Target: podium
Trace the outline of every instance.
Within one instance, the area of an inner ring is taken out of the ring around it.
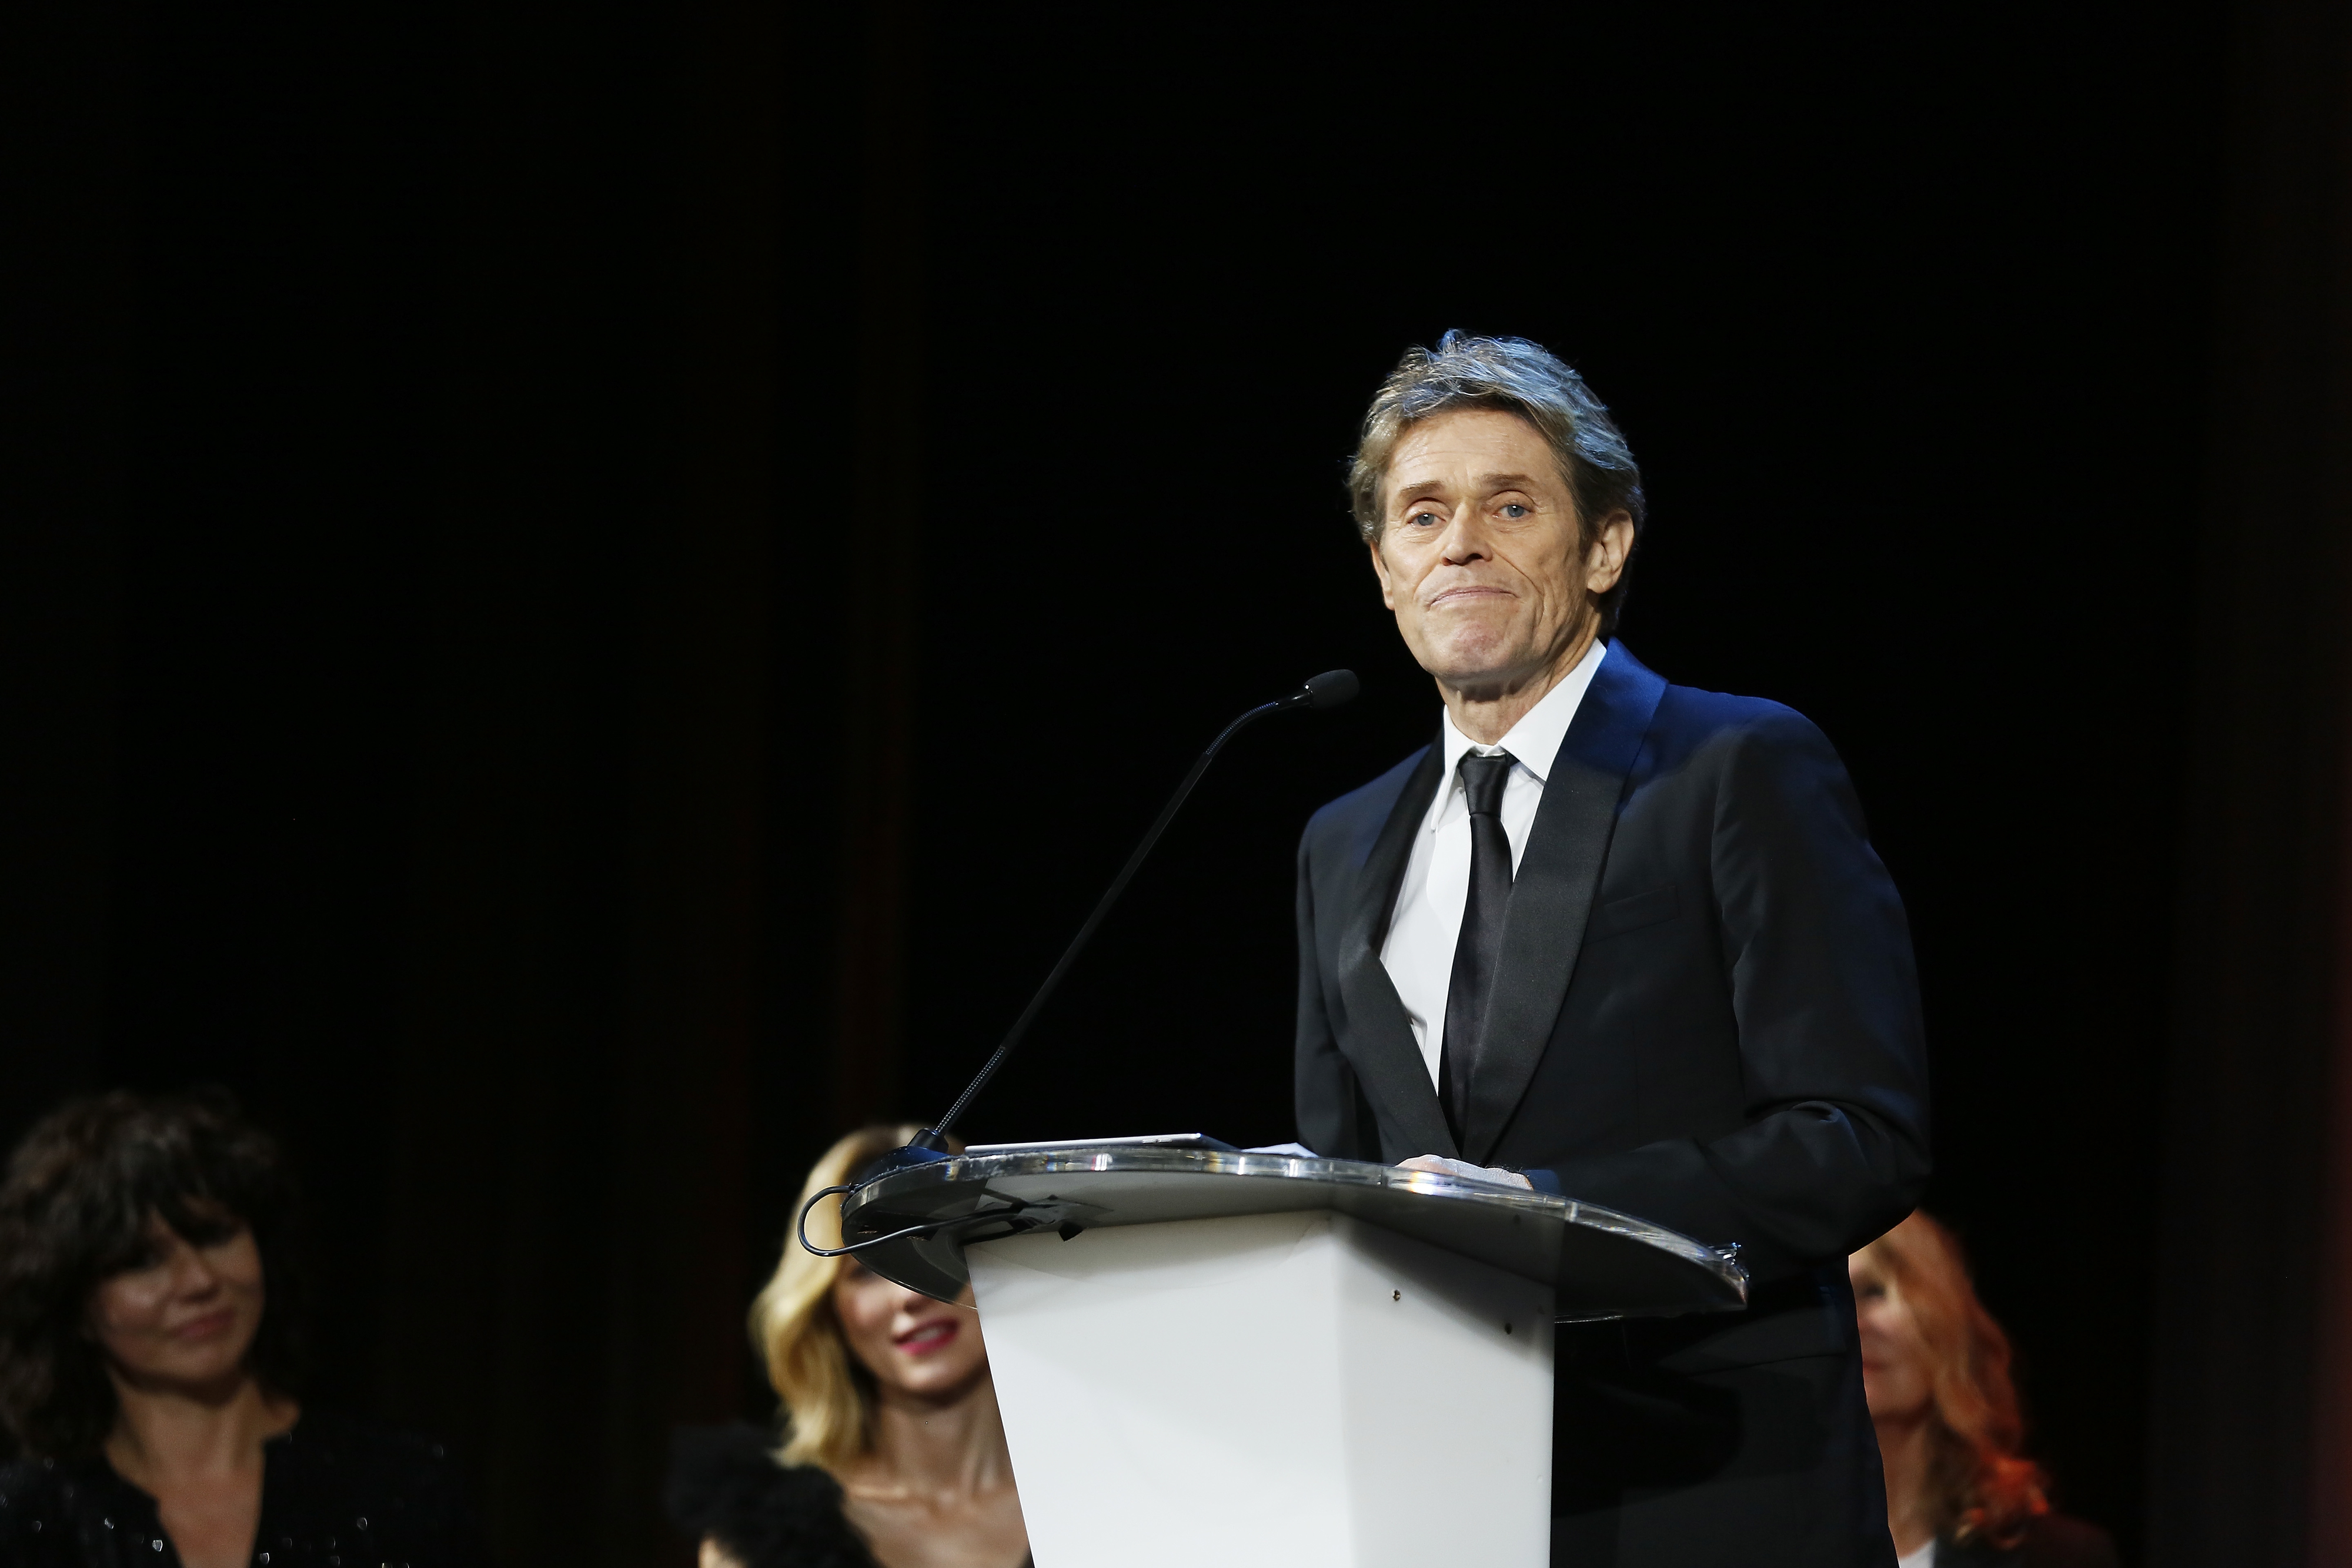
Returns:
[[[1197,1568],[1204,1561],[1280,1563],[1292,1568],[1541,1568],[1549,1560],[1554,1322],[1736,1310],[1746,1302],[1745,1274],[1718,1250],[1622,1213],[1520,1188],[1353,1161],[1245,1151],[1190,1137],[987,1147],[885,1175],[844,1199],[843,1235],[874,1272],[943,1300],[973,1286],[1038,1568]]]

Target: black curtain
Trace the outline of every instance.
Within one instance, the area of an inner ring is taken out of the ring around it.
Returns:
[[[2179,767],[2191,782],[2177,963],[2179,995],[2165,1153],[2149,1524],[2150,1559],[2160,1563],[2332,1564],[2352,1561],[2349,1310],[2347,1156],[2352,1154],[2352,993],[2346,967],[2352,732],[2352,126],[2344,89],[2352,67],[2352,19],[2338,6],[2279,4],[2244,6],[2231,36],[2226,172],[2212,407],[2201,528],[2183,564],[2195,579],[2193,709]]]
[[[789,31],[772,6],[37,8],[25,18],[31,192],[16,405],[26,459],[11,469],[10,685],[5,1118],[10,1138],[66,1090],[223,1082],[285,1140],[312,1194],[324,1301],[313,1401],[364,1410],[447,1439],[470,1469],[502,1561],[637,1563],[689,1552],[659,1519],[656,1481],[670,1426],[765,1411],[741,1326],[801,1166],[831,1131],[825,1009],[836,870],[821,825],[835,799],[824,729],[778,724],[772,696],[834,633],[823,612],[778,622],[775,476],[795,416],[849,426],[825,396],[783,396],[777,364],[787,340],[854,359],[845,256],[801,265],[810,234],[856,214],[858,78],[791,98],[795,62],[860,52],[856,18]]]

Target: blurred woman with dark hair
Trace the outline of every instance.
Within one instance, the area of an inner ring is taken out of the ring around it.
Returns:
[[[21,1456],[0,1469],[0,1563],[40,1568],[144,1563],[163,1568],[299,1568],[310,1564],[403,1563],[420,1568],[476,1563],[472,1527],[439,1448],[304,1410],[299,1402],[301,1273],[295,1249],[296,1194],[272,1140],[243,1119],[225,1092],[164,1098],[118,1092],[69,1104],[41,1121],[17,1148],[0,1184],[0,1416]]]
[[[2116,1568],[2116,1552],[2104,1531],[2051,1511],[2043,1470],[2020,1453],[2024,1423],[2010,1371],[2010,1342],[1974,1292],[1958,1243],[1944,1227],[1920,1210],[1850,1258],[1868,1405],[1885,1469],[1890,1527],[1902,1568]]]
[[[867,1271],[852,1258],[818,1258],[788,1238],[777,1270],[751,1309],[751,1332],[785,1411],[782,1447],[748,1425],[678,1432],[667,1500],[674,1521],[701,1538],[703,1568],[1014,1568],[1030,1561],[1027,1539],[977,1314],[969,1303],[940,1302]],[[814,1166],[794,1210],[913,1136],[919,1128],[874,1126],[839,1140]],[[838,1245],[838,1202],[828,1202],[809,1217],[809,1238],[819,1246]]]

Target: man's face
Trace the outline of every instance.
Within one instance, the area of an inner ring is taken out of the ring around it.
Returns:
[[[1612,513],[1589,559],[1580,548],[1578,522],[1570,487],[1544,438],[1515,413],[1469,408],[1438,415],[1412,426],[1399,444],[1387,469],[1382,530],[1370,553],[1385,600],[1417,662],[1447,687],[1480,695],[1511,692],[1549,669],[1580,640],[1594,614],[1588,595],[1613,585],[1631,541],[1631,519]]]

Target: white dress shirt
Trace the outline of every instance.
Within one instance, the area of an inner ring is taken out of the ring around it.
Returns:
[[[1459,731],[1447,710],[1442,724],[1444,779],[1413,844],[1381,953],[1381,961],[1406,1009],[1432,1079],[1437,1086],[1453,961],[1466,902],[1472,855],[1469,813],[1457,766],[1464,754],[1509,752],[1515,763],[1507,778],[1501,812],[1516,873],[1560,744],[1607,650],[1598,639],[1574,668],[1528,711],[1496,746],[1479,746]]]

